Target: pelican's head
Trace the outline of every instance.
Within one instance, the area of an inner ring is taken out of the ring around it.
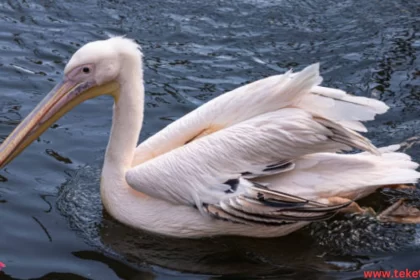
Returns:
[[[138,67],[142,67],[140,47],[133,41],[122,37],[115,37],[107,40],[97,41],[89,43],[80,48],[72,57],[66,66],[64,72],[64,77],[24,120],[19,125],[9,136],[0,147],[0,169],[8,163],[22,151],[41,134],[57,120],[67,112],[82,102],[100,95],[107,94],[113,95],[115,99],[118,99],[122,74],[129,64]]]

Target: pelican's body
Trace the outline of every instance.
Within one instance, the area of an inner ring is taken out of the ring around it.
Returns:
[[[116,37],[107,40],[89,43],[76,52],[65,68],[65,78],[7,139],[0,148],[0,167],[9,162],[52,123],[78,103],[101,94],[112,94],[115,99],[112,129],[105,157],[101,180],[101,197],[108,212],[121,222],[134,227],[162,234],[180,237],[197,237],[217,235],[242,235],[260,237],[282,236],[298,229],[312,221],[327,218],[356,200],[371,193],[381,186],[415,183],[420,176],[415,170],[417,166],[408,155],[395,152],[397,146],[377,149],[356,131],[366,131],[360,121],[372,120],[376,114],[383,113],[389,108],[383,103],[372,99],[347,95],[342,91],[318,86],[321,81],[316,64],[299,72],[273,76],[242,87],[218,97],[178,120],[136,147],[143,119],[144,88],[143,83],[142,56],[137,44],[128,39]],[[335,153],[353,147],[368,151],[360,154],[346,155]]]

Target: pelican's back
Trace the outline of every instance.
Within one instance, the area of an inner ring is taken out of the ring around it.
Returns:
[[[318,86],[322,81],[319,71],[319,64],[313,64],[296,73],[288,72],[282,75],[271,76],[246,85],[226,93],[210,101],[169,125],[142,143],[137,147],[133,162],[134,166],[179,147],[196,139],[265,113],[274,111],[289,107],[298,107],[317,117],[321,117],[338,123],[350,129],[357,131],[365,131],[366,129],[360,121],[372,120],[376,114],[387,112],[388,106],[380,101],[364,97],[351,96],[340,90]]]

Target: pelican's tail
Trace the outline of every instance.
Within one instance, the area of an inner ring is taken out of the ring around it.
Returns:
[[[262,183],[267,183],[276,190],[286,192],[309,199],[325,198],[337,196],[357,200],[372,193],[379,188],[392,185],[407,184],[414,184],[420,179],[420,173],[416,171],[419,165],[411,160],[410,156],[404,153],[396,152],[400,145],[393,145],[386,147],[380,148],[381,156],[375,155],[366,152],[357,154],[348,154],[318,153],[305,156],[295,162],[295,169],[280,176],[273,176],[262,179]]]

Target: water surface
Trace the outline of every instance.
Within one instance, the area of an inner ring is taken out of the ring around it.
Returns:
[[[4,139],[54,85],[60,79],[65,63],[76,49],[87,42],[123,34],[136,39],[143,47],[145,58],[146,102],[145,123],[141,136],[143,140],[204,102],[243,84],[293,68],[298,70],[309,64],[320,61],[324,84],[346,90],[356,95],[376,97],[391,106],[389,113],[368,124],[369,135],[377,146],[405,142],[405,150],[420,162],[420,60],[420,6],[414,1],[309,0],[303,1],[279,0],[205,1],[192,0],[150,1],[108,0],[86,1],[51,1],[15,0],[0,2],[0,142]],[[0,172],[0,260],[8,266],[0,275],[0,279],[257,279],[342,279],[361,278],[363,270],[384,269],[420,269],[420,233],[416,226],[382,225],[369,218],[350,217],[313,225],[287,237],[267,240],[255,240],[244,238],[215,238],[203,240],[178,240],[155,236],[123,226],[103,211],[99,196],[99,173],[110,130],[112,99],[102,97],[84,103],[60,120],[9,166]]]

